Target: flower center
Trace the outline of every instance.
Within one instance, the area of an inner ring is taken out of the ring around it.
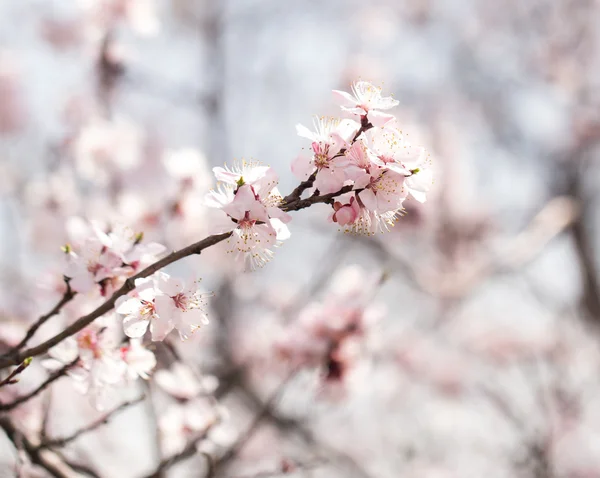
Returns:
[[[152,318],[155,314],[155,306],[153,302],[143,300],[141,301],[142,305],[142,306],[140,310],[140,315],[143,317]]]
[[[246,211],[243,219],[239,220],[238,223],[238,227],[242,228],[243,229],[247,229],[251,228],[256,224],[256,220],[250,219],[249,215],[249,211]]]
[[[87,331],[81,333],[77,338],[78,347],[84,350],[88,350],[92,352],[94,357],[97,358],[101,357],[102,353],[99,343],[97,334],[93,332]]]
[[[188,299],[186,295],[182,293],[180,293],[175,296],[172,297],[175,303],[175,306],[180,309],[184,311],[187,310],[188,304]]]

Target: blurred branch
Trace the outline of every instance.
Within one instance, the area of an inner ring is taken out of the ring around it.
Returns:
[[[392,261],[420,291],[432,296],[442,298],[455,299],[464,297],[481,283],[483,279],[497,273],[507,272],[518,269],[534,259],[539,252],[553,239],[573,225],[579,216],[579,202],[569,196],[558,196],[549,201],[531,221],[527,227],[516,237],[507,243],[499,253],[489,255],[470,264],[466,270],[460,271],[453,270],[451,274],[427,272],[418,269],[408,261],[398,257],[389,252],[381,242],[375,241],[369,241],[361,237],[354,238],[367,245],[387,261]]]
[[[40,393],[55,381],[64,376],[69,370],[72,367],[76,364],[79,359],[78,358],[54,372],[41,384],[31,392],[18,398],[11,402],[6,404],[0,403],[0,412],[4,412],[9,411],[26,402]]]
[[[190,440],[182,451],[162,460],[154,472],[146,476],[146,478],[158,478],[172,466],[193,456],[198,452],[197,447],[198,443],[204,439],[205,439],[210,429],[210,427],[197,435],[192,439]]]
[[[589,200],[585,196],[583,189],[583,177],[577,172],[573,172],[569,188],[571,194],[581,202],[581,213],[576,221],[573,222],[571,229],[576,251],[580,264],[583,282],[582,305],[589,316],[594,322],[600,322],[600,279],[596,263],[596,254],[594,249],[593,240],[590,234],[589,228],[592,222],[592,218],[598,215],[593,210]]]
[[[57,478],[72,478],[73,474],[64,464],[57,460],[55,455],[44,452],[32,444],[14,425],[8,417],[0,417],[0,426],[4,431],[7,437],[13,444],[17,450],[22,449],[27,453],[32,463],[44,469],[51,476]]]
[[[288,384],[296,375],[297,371],[292,371],[288,376],[276,389],[262,407],[262,410],[256,415],[251,423],[242,436],[221,456],[214,462],[210,473],[206,476],[209,478],[216,476],[218,472],[232,460],[254,435],[266,417],[273,408],[276,401],[280,398]]]
[[[62,297],[56,305],[47,314],[43,315],[33,324],[30,327],[26,333],[25,337],[9,352],[9,355],[16,353],[23,348],[26,344],[33,336],[38,329],[48,320],[59,313],[63,307],[73,299],[77,293],[72,291],[68,280],[65,279],[66,289]]]
[[[134,400],[128,401],[121,404],[105,414],[103,417],[76,431],[70,435],[64,437],[54,438],[50,438],[44,441],[40,444],[40,448],[44,448],[61,447],[75,440],[81,436],[95,430],[101,426],[109,423],[111,419],[122,411],[144,400],[146,396],[140,396]]]

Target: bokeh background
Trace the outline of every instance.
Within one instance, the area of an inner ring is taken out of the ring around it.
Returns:
[[[492,2],[480,0],[299,1],[253,0],[0,0],[0,336],[6,344],[19,339],[32,321],[55,301],[60,274],[60,248],[78,228],[78,218],[124,222],[174,249],[200,239],[210,232],[210,217],[201,200],[213,182],[209,168],[240,157],[258,159],[279,171],[281,192],[288,194],[297,182],[288,165],[308,144],[294,132],[297,122],[310,126],[312,115],[340,115],[330,93],[360,79],[371,81],[401,102],[395,111],[410,139],[425,146],[434,157],[435,181],[427,203],[407,202],[407,213],[390,233],[373,237],[347,236],[328,223],[325,205],[294,214],[291,237],[262,271],[241,274],[219,249],[177,265],[174,270],[203,277],[207,288],[214,290],[210,324],[199,337],[176,347],[187,362],[220,380],[220,399],[231,415],[231,437],[252,432],[216,476],[397,477],[433,478],[528,477],[600,478],[600,146],[600,4],[595,0],[541,0]],[[277,347],[307,306],[331,299],[333,286],[364,292],[363,329],[353,342],[339,376],[327,376],[327,364],[305,365],[286,382],[289,368]],[[151,472],[157,461],[150,407],[140,404],[120,414],[105,427],[68,445],[65,453],[105,477],[140,477]],[[48,426],[55,432],[76,429],[96,412],[62,380],[54,389]],[[198,454],[171,469],[172,476],[205,476],[206,461]],[[14,476],[15,453],[9,441],[0,441],[0,476]],[[32,388],[45,372],[33,369],[20,386]],[[174,359],[159,348],[159,367],[168,367]],[[41,338],[61,328],[60,319],[42,331]],[[159,419],[168,402],[156,392]],[[290,462],[298,471],[282,472]],[[285,384],[275,401],[268,398]]]

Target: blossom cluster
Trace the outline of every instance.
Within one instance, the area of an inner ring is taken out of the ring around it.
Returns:
[[[364,337],[367,326],[372,322],[380,318],[381,310],[372,304],[372,299],[383,279],[377,274],[371,274],[357,266],[348,266],[335,273],[329,286],[325,300],[311,303],[302,309],[297,319],[281,332],[275,343],[275,353],[294,367],[304,367],[320,369],[322,378],[327,382],[337,382],[342,380],[353,362],[355,347]]]
[[[160,271],[148,278],[135,280],[136,288],[131,296],[123,296],[118,299],[116,305],[116,312],[124,317],[123,322],[125,334],[132,338],[141,338],[149,327],[153,341],[162,341],[174,329],[178,330],[181,340],[186,339],[203,325],[209,323],[206,311],[207,299],[211,294],[200,291],[197,280],[187,287],[182,279],[178,279]]]
[[[280,208],[282,198],[277,188],[278,176],[273,169],[255,162],[242,161],[234,164],[232,168],[215,167],[213,171],[219,183],[216,189],[210,191],[206,198],[206,205],[218,209],[222,213],[215,218],[214,233],[233,233],[227,241],[228,252],[251,269],[261,267],[273,257],[272,248],[291,236],[286,225],[292,217]]]
[[[387,231],[403,210],[403,203],[409,195],[423,203],[432,181],[429,155],[424,148],[412,145],[398,126],[398,121],[393,115],[382,112],[399,104],[397,100],[383,96],[380,89],[365,81],[359,81],[352,86],[352,94],[334,89],[334,94],[342,109],[351,118],[338,118],[320,117],[315,120],[315,132],[301,125],[297,126],[298,135],[311,140],[311,156],[300,155],[292,165],[292,171],[301,180],[314,179],[314,186],[320,194],[342,193],[334,201],[330,221],[335,222],[348,231],[365,234]]]
[[[139,378],[148,379],[150,374],[156,365],[156,359],[153,352],[147,349],[140,340],[133,339],[122,345],[115,333],[115,328],[109,319],[92,324],[74,336],[68,338],[48,351],[49,358],[43,361],[41,365],[50,370],[57,370],[68,366],[67,373],[72,379],[77,390],[88,395],[96,408],[100,409],[104,408],[107,392],[110,388]]]
[[[99,290],[102,295],[108,295],[121,284],[123,280],[142,268],[154,262],[166,249],[163,245],[156,243],[143,243],[143,234],[137,234],[127,226],[117,225],[108,233],[104,232],[98,224],[92,222],[89,233],[83,240],[81,245],[75,249],[70,245],[66,245],[63,249],[66,255],[66,261],[63,272],[65,277],[69,279],[69,285],[74,292],[87,293],[93,290]]]

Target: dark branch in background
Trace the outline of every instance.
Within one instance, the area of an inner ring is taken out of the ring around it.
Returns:
[[[10,354],[18,353],[34,335],[37,330],[48,320],[59,313],[63,307],[65,305],[71,301],[77,293],[71,290],[68,280],[64,280],[67,288],[62,297],[52,310],[50,310],[47,314],[43,315],[33,324],[29,328],[25,336],[9,353]]]
[[[254,435],[263,421],[268,416],[269,410],[273,409],[275,403],[281,396],[289,382],[296,376],[296,371],[293,371],[276,389],[253,420],[242,436],[221,456],[215,461],[207,478],[213,478],[225,466],[229,463]]]
[[[249,404],[257,410],[261,410],[265,419],[283,433],[295,435],[299,436],[304,442],[312,448],[317,456],[321,456],[325,455],[328,460],[341,462],[345,464],[347,468],[352,470],[353,475],[363,478],[374,478],[351,456],[342,450],[338,450],[320,439],[305,425],[300,421],[294,418],[285,417],[280,415],[270,406],[266,406],[262,400],[251,387],[252,386],[244,379],[238,384],[247,400]]]
[[[109,423],[111,419],[122,411],[144,400],[146,396],[139,396],[137,399],[125,402],[121,404],[105,414],[103,417],[76,431],[70,435],[63,437],[47,439],[40,444],[40,448],[60,447],[64,446],[80,437],[81,436],[95,430],[101,426]]]
[[[77,359],[72,362],[66,365],[60,369],[54,372],[41,384],[35,389],[31,392],[25,395],[20,397],[9,403],[4,404],[0,402],[0,412],[4,412],[9,411],[24,403],[39,394],[51,384],[66,374],[70,368],[74,366],[77,363],[78,359]]]
[[[582,174],[576,171],[572,173],[572,177],[569,187],[571,195],[575,198],[579,199],[581,206],[581,212],[577,220],[573,223],[571,231],[574,240],[575,248],[581,268],[583,292],[582,297],[582,305],[589,318],[595,323],[600,323],[600,279],[596,262],[596,254],[594,249],[593,240],[589,229],[593,223],[593,218],[596,213],[593,209],[589,199],[585,197],[584,191]]]
[[[155,471],[145,477],[146,478],[158,478],[171,467],[178,463],[194,456],[197,452],[197,446],[199,442],[206,438],[210,428],[209,428],[190,440],[182,451],[176,454],[162,460]]]
[[[60,452],[56,450],[52,451],[67,465],[73,470],[77,472],[82,473],[93,478],[103,478],[91,468],[85,465],[78,463],[72,461],[66,457]],[[71,472],[69,476],[73,476]]]
[[[69,474],[58,465],[51,462],[44,453],[32,444],[26,437],[22,435],[10,420],[6,417],[0,417],[0,426],[4,431],[7,437],[14,445],[16,449],[24,449],[31,460],[32,463],[42,468],[53,477],[58,478],[70,478],[71,475]]]

